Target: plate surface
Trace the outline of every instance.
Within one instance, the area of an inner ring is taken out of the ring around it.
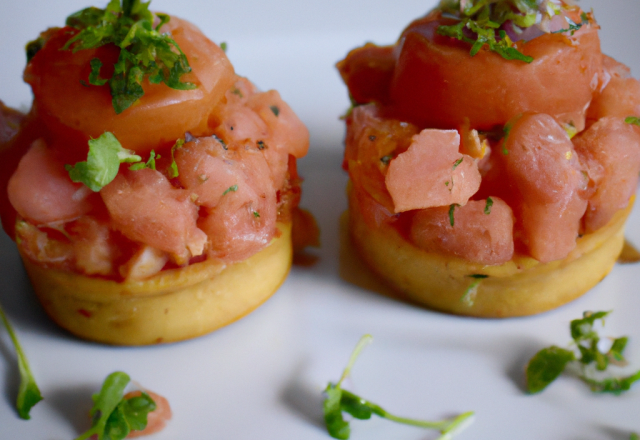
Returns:
[[[0,439],[70,440],[89,427],[90,396],[111,371],[122,370],[146,387],[168,397],[175,415],[166,429],[151,439],[329,439],[322,425],[321,392],[328,381],[338,379],[351,350],[361,335],[371,333],[376,340],[361,356],[348,383],[352,389],[396,414],[433,420],[474,409],[477,414],[474,424],[458,436],[462,439],[546,439],[553,440],[628,439],[630,431],[639,431],[640,386],[620,397],[592,394],[574,379],[564,377],[540,395],[530,396],[523,392],[523,368],[529,358],[543,346],[569,344],[568,322],[588,310],[614,310],[603,333],[613,336],[630,335],[627,352],[630,363],[640,369],[640,327],[638,323],[640,274],[638,265],[617,266],[609,277],[580,300],[540,316],[503,320],[482,320],[449,316],[401,303],[345,281],[361,274],[359,266],[340,252],[339,216],[346,208],[344,190],[347,175],[340,169],[344,128],[338,117],[348,108],[347,94],[333,65],[351,49],[368,41],[390,45],[410,20],[426,12],[435,1],[325,0],[259,2],[154,0],[152,7],[193,21],[215,41],[228,43],[228,54],[239,73],[247,76],[263,89],[278,89],[311,130],[311,152],[299,165],[305,179],[303,205],[313,211],[323,231],[318,265],[295,269],[277,294],[249,317],[210,335],[178,344],[139,348],[108,347],[77,340],[53,325],[36,301],[12,242],[3,234],[0,240],[0,300],[20,337],[45,400],[33,409],[31,421],[20,420],[12,408],[18,380],[13,351],[5,332],[0,330]],[[0,99],[12,106],[29,108],[30,89],[21,82],[25,43],[48,26],[61,24],[68,14],[88,5],[81,0],[0,2]],[[640,73],[639,36],[640,2],[628,0],[593,0],[582,4],[595,9],[600,25],[603,50]],[[433,433],[376,419],[352,424],[352,440],[379,439],[420,440],[437,437]],[[640,213],[636,209],[628,225],[628,239],[640,246]]]

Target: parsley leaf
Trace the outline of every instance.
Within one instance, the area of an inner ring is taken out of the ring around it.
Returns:
[[[573,320],[570,325],[571,336],[577,349],[572,351],[553,346],[540,351],[531,359],[527,367],[526,372],[528,391],[533,394],[542,391],[562,373],[570,362],[578,362],[580,370],[579,378],[589,386],[593,392],[619,394],[630,389],[631,385],[640,379],[640,370],[630,376],[622,377],[611,377],[600,380],[590,377],[589,369],[594,369],[605,372],[611,363],[620,363],[624,362],[623,352],[629,339],[625,337],[615,339],[607,353],[601,352],[598,347],[601,338],[594,328],[595,321],[603,320],[610,312],[595,312],[585,312],[582,319]]]
[[[124,149],[114,135],[110,132],[105,132],[99,138],[90,140],[87,161],[79,162],[74,165],[64,165],[70,177],[73,182],[81,182],[95,192],[99,191],[116,177],[121,163],[126,163],[137,162],[141,160],[141,156],[135,155],[133,151]]]
[[[20,384],[16,404],[16,408],[20,417],[26,420],[30,419],[30,409],[43,399],[31,371],[25,354],[20,344],[16,334],[0,305],[0,317],[11,339],[16,351],[18,362],[18,366],[20,377]]]
[[[325,397],[323,405],[325,424],[330,435],[335,439],[346,440],[350,438],[350,429],[349,422],[345,421],[342,413],[345,412],[357,419],[364,420],[370,419],[374,415],[399,423],[430,429],[437,429],[442,433],[441,440],[450,439],[454,433],[462,429],[470,420],[474,413],[469,411],[453,419],[436,422],[417,420],[395,416],[376,404],[366,400],[355,394],[341,388],[342,383],[349,374],[358,356],[365,346],[372,342],[373,338],[369,335],[365,335],[359,341],[351,355],[348,363],[339,381],[335,384],[329,383],[324,391]]]
[[[156,409],[155,403],[147,393],[142,392],[140,396],[129,398],[124,398],[124,391],[130,380],[129,376],[122,372],[113,372],[106,378],[99,393],[93,396],[94,405],[90,413],[92,420],[92,427],[74,440],[85,440],[96,434],[99,440],[122,440],[133,430],[142,430],[146,427],[148,414]]]
[[[98,77],[102,63],[97,59],[91,60],[90,84],[101,86],[108,82],[111,90],[112,104],[116,113],[120,114],[144,95],[142,83],[146,77],[153,84],[163,83],[172,88],[180,90],[188,90],[196,87],[194,83],[181,82],[181,76],[192,71],[187,58],[178,45],[169,35],[160,33],[159,28],[170,20],[170,16],[163,14],[153,14],[148,8],[150,3],[136,0],[111,0],[105,9],[91,7],[79,11],[67,17],[66,24],[80,31],[65,44],[63,50],[70,49],[74,52],[81,50],[97,48],[106,44],[114,44],[120,48],[119,58],[115,64],[113,77],[104,79]],[[153,24],[156,16],[160,20],[154,29]]]

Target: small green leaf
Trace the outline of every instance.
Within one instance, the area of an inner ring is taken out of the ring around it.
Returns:
[[[236,192],[238,190],[238,186],[237,184],[230,187],[222,193],[223,196],[229,193],[230,192]]]
[[[454,162],[452,169],[455,170],[463,161],[464,157],[462,157],[460,158]]]
[[[640,126],[640,117],[630,116],[625,119],[625,123],[635,125]]]
[[[575,355],[572,351],[560,348],[556,346],[541,349],[529,362],[526,369],[526,374],[527,388],[529,393],[538,393],[542,391],[560,375],[564,370],[569,362],[575,359]]]
[[[342,391],[339,386],[337,387],[330,383],[325,390],[325,399],[323,403],[324,418],[327,429],[330,435],[334,438],[342,440],[349,439],[350,433],[349,423],[345,421],[342,415],[341,403]]]
[[[278,117],[280,112],[280,111],[279,107],[278,107],[274,105],[270,106],[270,109],[275,116]]]
[[[255,211],[253,211],[253,216],[256,218],[260,218],[260,216],[259,212]]]
[[[90,61],[91,71],[89,78],[89,84],[100,86],[104,85],[109,80],[100,78],[100,70],[102,66],[102,62],[98,58],[94,58]]]
[[[0,305],[0,317],[11,339],[17,354],[20,382],[16,404],[16,408],[20,417],[26,420],[30,419],[30,409],[43,399],[34,377],[30,369],[26,356],[20,344],[16,334]]]
[[[155,151],[153,149],[150,153],[150,156],[147,162],[141,162],[135,163],[129,167],[129,169],[135,171],[147,168],[151,169],[156,170],[156,159],[160,159],[161,157],[160,155],[156,155]]]
[[[75,440],[84,440],[89,438],[93,435],[97,435],[99,440],[105,440],[105,430],[112,414],[120,402],[123,398],[125,388],[130,380],[129,376],[125,373],[121,372],[113,372],[105,380],[99,393],[93,396],[94,405],[90,412],[92,419],[92,427]],[[119,420],[113,420],[110,425],[116,430]]]
[[[490,197],[488,197],[485,204],[484,213],[486,215],[490,215],[493,204],[494,203],[492,198]]]
[[[140,431],[146,429],[148,418],[148,414],[156,409],[156,405],[153,399],[146,393],[142,392],[140,396],[136,396],[131,398],[122,400],[119,405],[122,409],[122,413],[131,430],[135,430]]]
[[[454,217],[454,212],[457,207],[461,207],[460,206],[459,204],[451,204],[449,210],[449,219],[451,227],[454,227],[455,222]]]
[[[625,361],[623,354],[625,349],[628,342],[628,337],[622,337],[614,340],[612,345],[608,353],[609,357],[619,363]]]
[[[183,146],[186,140],[181,139],[177,139],[175,143],[171,149],[171,158],[172,160],[168,172],[170,178],[175,178],[179,176],[179,172],[175,158],[175,152]]]
[[[226,53],[228,46],[226,42],[221,42],[219,47]]]
[[[583,376],[580,377],[584,382],[588,384],[593,392],[602,393],[610,393],[616,395],[620,395],[623,391],[628,391],[635,382],[640,381],[640,370],[633,375],[621,378],[609,378],[602,380],[596,380]]]
[[[73,166],[69,165],[65,165],[65,169],[67,170],[72,181],[83,183],[93,191],[98,192],[115,178],[118,172],[121,163],[126,163],[137,162],[141,160],[141,156],[135,155],[133,151],[124,149],[114,135],[110,132],[105,132],[99,138],[90,140],[87,161],[77,163]]]

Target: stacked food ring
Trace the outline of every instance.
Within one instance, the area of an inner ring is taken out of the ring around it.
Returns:
[[[349,173],[350,233],[364,261],[403,297],[446,312],[485,317],[507,317],[533,314],[549,310],[577,298],[598,283],[611,269],[623,247],[625,222],[632,204],[640,170],[640,129],[634,116],[640,115],[640,83],[631,77],[628,67],[601,53],[595,16],[567,2],[540,1],[533,7],[510,1],[485,2],[443,1],[438,8],[407,26],[394,46],[365,45],[350,52],[337,66],[355,104],[348,113],[344,167]]]

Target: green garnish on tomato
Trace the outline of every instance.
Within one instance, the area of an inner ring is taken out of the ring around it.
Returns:
[[[105,9],[90,7],[79,11],[69,16],[66,21],[67,25],[79,30],[64,46],[64,50],[70,49],[74,52],[86,49],[92,49],[108,44],[113,44],[120,48],[119,58],[114,65],[114,74],[109,78],[101,77],[102,62],[96,58],[90,61],[91,71],[88,83],[98,86],[108,83],[111,90],[113,108],[117,114],[122,113],[145,94],[141,84],[145,79],[154,84],[163,83],[174,89],[187,90],[195,88],[195,84],[181,81],[182,75],[192,71],[187,58],[178,45],[169,35],[160,33],[160,28],[171,19],[167,14],[153,14],[148,8],[150,3],[139,0],[111,0]]]

